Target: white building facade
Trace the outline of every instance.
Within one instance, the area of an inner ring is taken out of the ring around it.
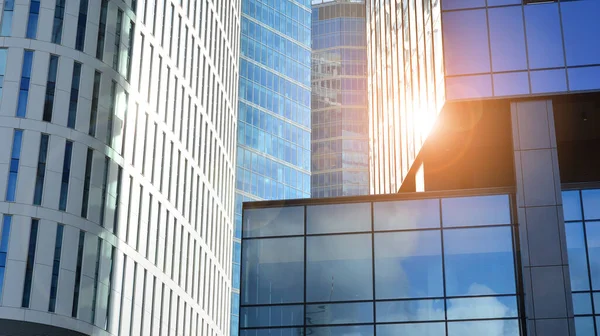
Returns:
[[[26,335],[228,335],[230,322],[232,235],[237,107],[240,0],[0,0],[0,334]]]

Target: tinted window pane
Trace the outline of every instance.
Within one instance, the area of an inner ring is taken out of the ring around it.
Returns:
[[[329,205],[307,206],[307,234],[346,232],[367,231],[371,230],[371,203],[362,203],[360,204],[341,204]]]
[[[475,319],[500,318],[514,317],[518,317],[517,302],[516,297],[481,297],[477,298],[471,298],[447,299],[448,320]]]
[[[582,290],[589,290],[589,283],[588,272],[587,257],[585,247],[585,242],[582,223],[578,222],[574,223],[566,223],[565,226],[567,246],[569,267],[571,283],[571,289],[575,291]]]
[[[304,207],[286,207],[282,208],[249,209],[244,211],[243,222],[243,237],[249,237],[274,236],[289,235],[298,235],[304,233]]]
[[[586,236],[587,240],[589,261],[591,281],[592,281],[592,290],[600,289],[600,222],[586,222]]]
[[[562,193],[564,218],[566,221],[571,220],[581,220],[581,205],[580,200],[579,191],[563,191]]]
[[[377,328],[377,336],[389,336],[408,335],[431,336],[444,336],[446,335],[444,323],[418,323],[414,324],[400,324],[378,325]]]
[[[397,322],[420,321],[428,321],[443,320],[445,319],[444,308],[444,300],[404,300],[402,301],[393,301],[377,302],[376,313],[377,311],[377,322]]]
[[[467,11],[445,12],[442,17],[443,26],[444,50],[446,70],[446,75],[472,74],[486,72],[490,72],[490,60],[488,44],[488,34],[485,10],[471,10]]]
[[[448,322],[448,336],[484,335],[520,336],[519,328],[519,324],[517,320],[493,320],[491,321],[458,322]]]
[[[531,71],[530,75],[531,85],[531,93],[546,93],[567,91],[566,71],[563,69],[556,70]]]
[[[442,199],[442,218],[444,227],[489,225],[498,224],[510,224],[511,222],[509,199],[508,195],[496,195],[494,196],[468,197]]]
[[[485,0],[445,0],[443,1],[442,2],[442,9],[444,10],[461,9],[470,8],[485,7],[486,5]]]
[[[303,325],[303,308],[302,304],[297,306],[277,306],[255,307],[245,307],[241,309],[240,318],[241,327],[252,327],[275,326],[290,326]]]
[[[298,302],[303,302],[303,278],[304,242],[303,238],[277,238],[275,239],[261,239],[244,241],[242,248],[243,258],[245,262],[243,270],[243,280],[242,304],[251,304]]]
[[[600,44],[591,41],[597,41],[600,31],[600,20],[598,20],[598,13],[600,13],[600,2],[596,1],[574,1],[561,4],[562,23],[565,45],[567,64],[571,66],[575,65],[600,64]]]
[[[593,336],[595,335],[594,328],[594,321],[592,317],[575,317],[575,324],[576,334],[577,336],[581,335],[586,336]]]
[[[600,88],[600,66],[595,66],[593,67],[569,68],[567,70],[568,73],[569,87],[571,91],[591,90],[595,90]]]
[[[425,200],[415,200],[392,202],[378,202],[374,203],[374,226],[375,230],[393,230],[404,229],[431,228],[440,227],[439,204],[439,200],[435,199],[429,199]]]
[[[446,286],[447,296],[501,294],[515,293],[515,283],[514,266],[511,227],[494,227],[492,228],[483,228],[448,230],[444,231],[444,241]]]
[[[600,219],[600,189],[595,190],[583,190],[582,193],[583,202],[585,219]]]
[[[439,231],[413,231],[409,232],[379,233],[375,234],[375,273],[376,295],[377,299],[404,298],[429,297],[438,297],[443,296],[443,281],[442,270],[441,239]]]
[[[490,75],[475,75],[471,76],[450,77],[446,78],[446,95],[449,100],[473,98],[490,97],[492,96],[492,80]]]
[[[307,301],[339,301],[372,299],[372,277],[371,234],[360,234],[358,235],[323,236],[307,237],[307,258],[306,273]]]
[[[530,6],[525,6],[525,19],[527,35],[527,42],[530,68],[547,68],[564,66],[564,57],[561,38],[560,19],[559,21],[558,7],[556,3],[538,4]]]
[[[303,335],[303,328],[274,328],[272,329],[264,329],[240,330],[240,336],[299,336]]]
[[[493,74],[494,90],[494,96],[501,96],[518,95],[527,94],[530,92],[529,87],[529,77],[527,72],[515,72],[511,73]]]
[[[573,293],[572,296],[573,300],[573,304],[574,314],[592,314],[592,305],[590,295],[589,293]],[[600,304],[595,298],[594,302]]]
[[[355,336],[372,336],[374,333],[373,326],[342,326],[340,327],[311,327],[306,329],[306,334],[314,336],[346,336],[350,335]]]
[[[527,61],[526,56],[524,27],[523,22],[522,7],[517,6],[515,7],[497,8],[488,10],[489,21],[493,71],[499,71],[522,70],[527,69]]]
[[[597,292],[592,294],[593,296],[593,301],[595,313],[598,314],[596,315],[600,314],[600,293]]]
[[[365,303],[355,303],[333,304],[325,304],[307,305],[306,310],[306,325],[312,325],[341,324],[368,323],[373,323],[373,304],[369,302]]]

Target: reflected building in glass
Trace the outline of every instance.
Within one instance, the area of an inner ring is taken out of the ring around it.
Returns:
[[[311,185],[311,197],[328,197],[369,194],[369,189],[367,89],[367,65],[365,23],[365,1],[331,0],[312,0],[312,105],[311,162],[312,166]]]
[[[239,305],[240,249],[242,202],[252,200],[301,198],[310,196],[310,67],[311,57],[310,52],[311,24],[310,0],[241,0],[241,26],[240,71],[238,101],[236,179],[233,256],[232,283],[233,288],[231,330],[236,336]]]

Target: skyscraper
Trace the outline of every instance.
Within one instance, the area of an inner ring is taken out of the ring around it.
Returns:
[[[250,200],[302,198],[309,197],[310,191],[310,31],[311,16],[309,0],[296,1],[288,0],[243,0],[241,6],[241,37],[239,93],[238,134],[236,167],[235,226],[234,242],[232,312],[232,331],[237,331],[239,300],[241,218],[242,202]]]
[[[0,141],[0,292],[0,333],[18,335],[228,335],[231,288],[231,242],[233,223],[235,129],[237,108],[240,1],[101,0],[11,1],[0,4]]]
[[[369,156],[367,100],[367,64],[365,22],[365,5],[363,1],[329,0],[312,0],[312,76],[311,125],[312,129],[311,154],[311,196],[318,197],[360,195],[369,193]]]

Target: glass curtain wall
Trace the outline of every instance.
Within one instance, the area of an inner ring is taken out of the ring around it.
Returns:
[[[243,231],[240,334],[244,336],[281,335],[380,335],[520,336],[522,311],[519,268],[515,252],[517,243],[515,222],[511,216],[511,198],[508,194],[488,196],[297,206],[278,208],[249,208],[244,210]]]

